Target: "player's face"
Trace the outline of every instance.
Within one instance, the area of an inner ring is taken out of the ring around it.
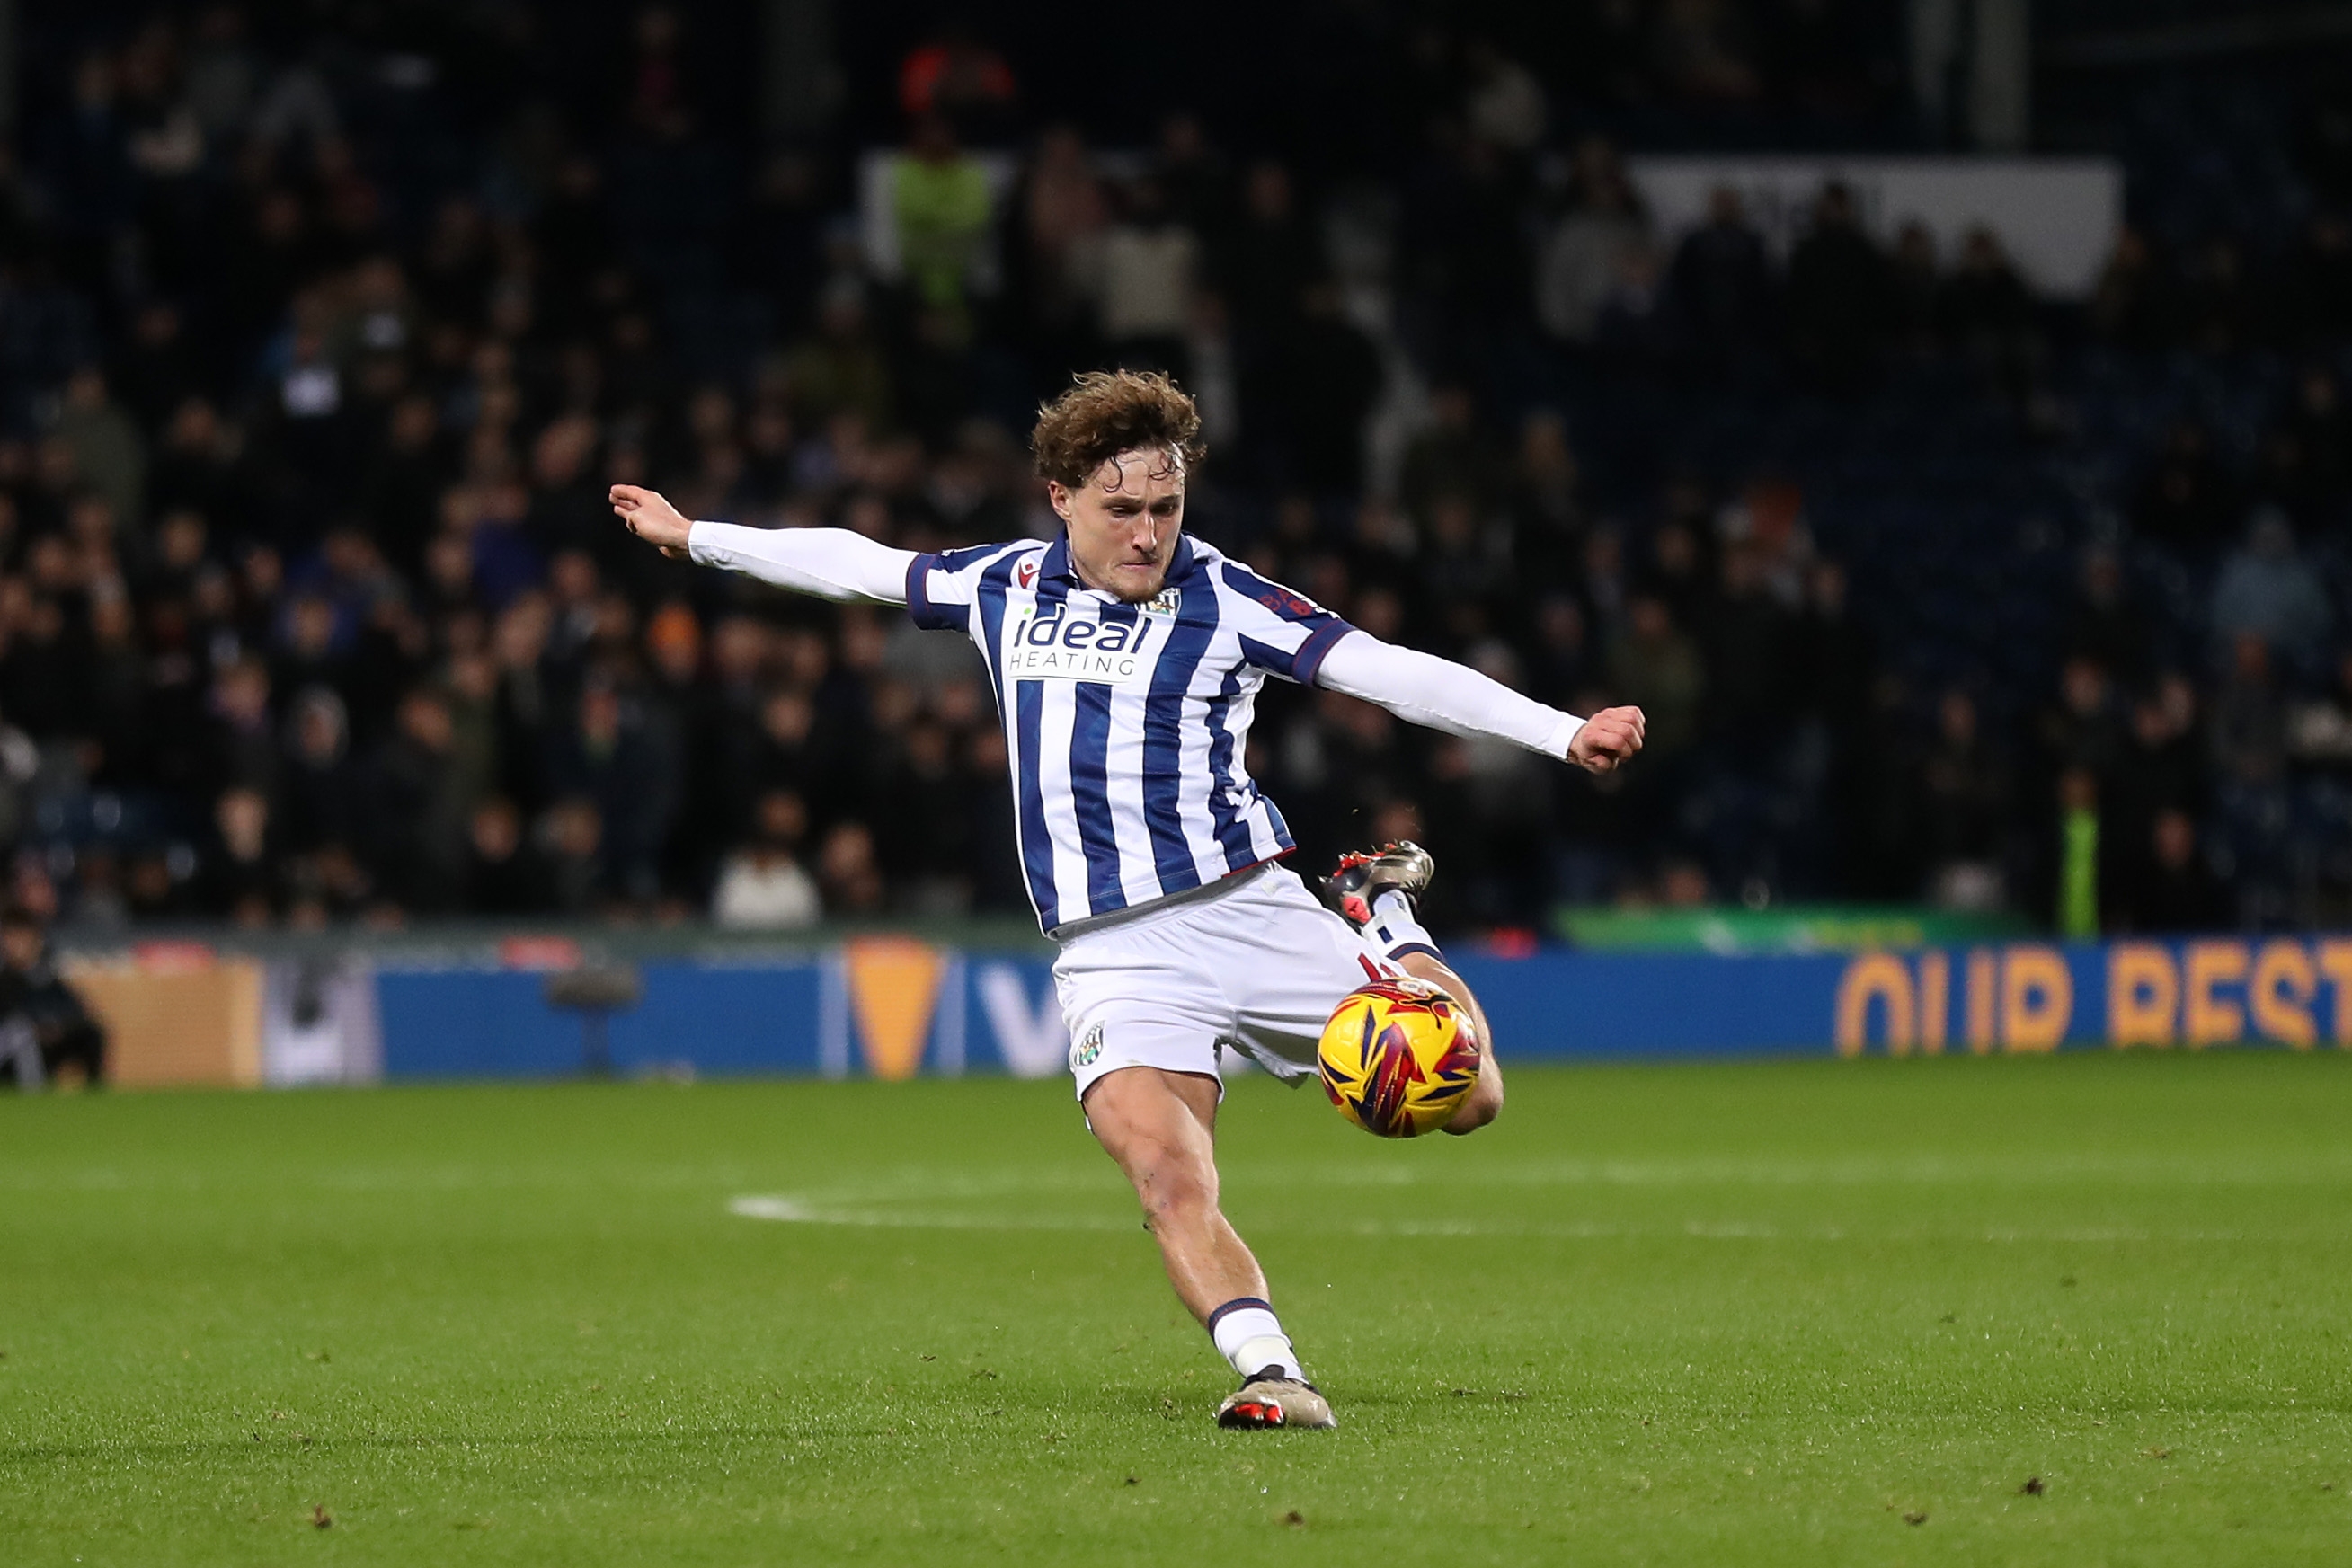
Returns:
[[[1086,483],[1075,488],[1049,483],[1050,502],[1066,525],[1073,564],[1082,582],[1130,603],[1150,601],[1161,591],[1181,527],[1186,479],[1181,457],[1171,452],[1129,451],[1104,463]]]

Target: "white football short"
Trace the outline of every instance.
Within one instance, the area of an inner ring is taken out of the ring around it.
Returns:
[[[1324,906],[1288,867],[1270,862],[1233,876],[1208,891],[1064,939],[1053,971],[1071,1046],[1070,1067],[1081,1102],[1095,1081],[1123,1067],[1146,1066],[1218,1078],[1230,1051],[1291,1082],[1315,1074],[1318,1042],[1328,1017],[1347,993],[1369,980],[1403,972],[1339,915]]]

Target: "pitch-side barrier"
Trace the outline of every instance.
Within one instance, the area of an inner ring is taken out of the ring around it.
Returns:
[[[231,945],[188,938],[116,948],[77,944],[65,965],[113,1033],[113,1077],[123,1086],[355,1083],[397,1079],[769,1074],[894,1079],[979,1072],[1049,1078],[1062,1071],[1067,1049],[1045,947],[999,934],[975,945],[887,931],[796,946],[662,936],[480,935],[462,938]],[[2112,1045],[2186,1048],[2248,1044],[2328,1050],[2352,1045],[2352,936],[2284,936],[2063,945],[2025,941],[1832,954],[1725,956],[1543,949],[1514,957],[1464,947],[1453,956],[1485,1004],[1507,1059],[1534,1061],[2023,1053]]]

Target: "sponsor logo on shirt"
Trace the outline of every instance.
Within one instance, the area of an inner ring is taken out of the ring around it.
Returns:
[[[1145,655],[1153,632],[1153,622],[1139,619],[1132,624],[1069,613],[1066,605],[1055,605],[1046,615],[1026,615],[1015,622],[1006,641],[1003,666],[1007,680],[1058,679],[1122,685],[1148,677],[1150,664]]]

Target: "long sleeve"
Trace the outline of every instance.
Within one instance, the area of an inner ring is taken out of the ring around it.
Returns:
[[[1353,628],[1328,649],[1315,674],[1316,684],[1369,701],[1408,721],[1459,736],[1501,739],[1561,759],[1585,721],[1528,698],[1480,673],[1442,658],[1385,643]]]
[[[916,557],[913,552],[885,546],[854,531],[835,528],[763,529],[710,521],[695,521],[688,535],[688,552],[694,562],[741,571],[780,587],[833,601],[901,605],[908,603],[908,572]]]

